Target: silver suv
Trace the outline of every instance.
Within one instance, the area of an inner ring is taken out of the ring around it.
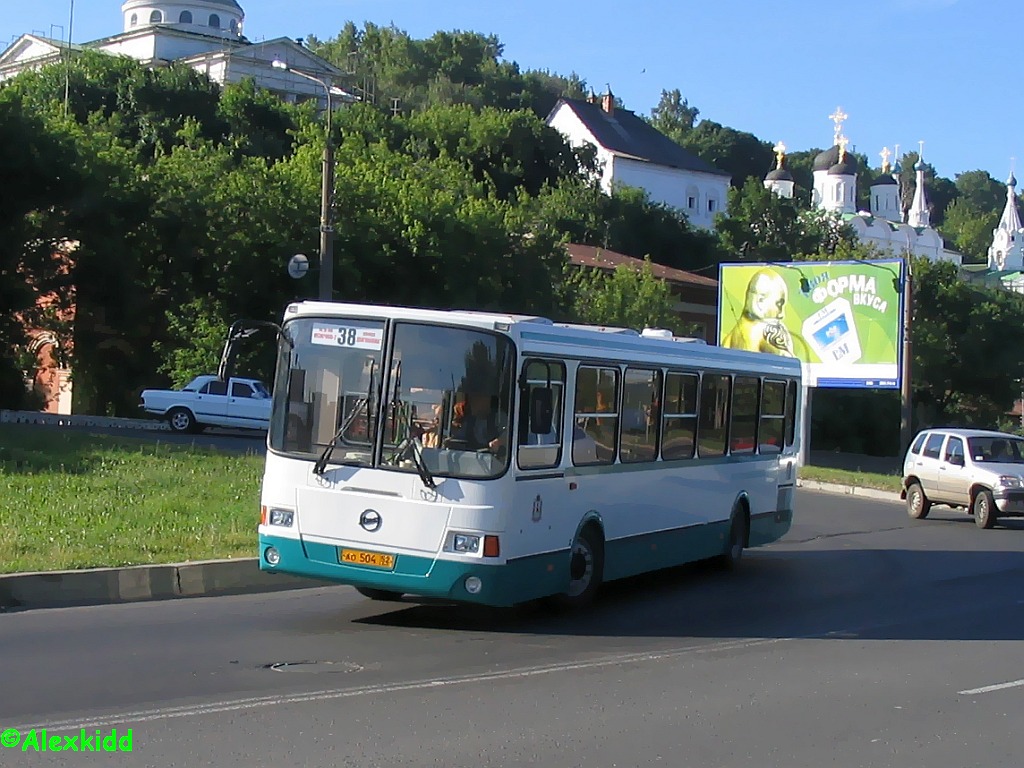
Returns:
[[[984,430],[935,428],[921,431],[911,445],[904,460],[902,497],[906,500],[909,517],[917,519],[925,518],[933,505],[941,504],[964,509],[973,516],[978,527],[987,529],[992,527],[998,517],[1024,516],[1024,439],[1010,434]]]

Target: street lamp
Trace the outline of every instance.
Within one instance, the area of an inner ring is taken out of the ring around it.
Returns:
[[[319,298],[324,301],[331,301],[333,297],[333,217],[332,202],[334,182],[334,168],[332,130],[332,95],[345,96],[351,95],[341,89],[327,84],[324,80],[294,68],[279,60],[275,60],[271,63],[274,68],[290,72],[298,76],[319,84],[325,91],[327,100],[326,123],[326,134],[323,158],[320,236],[320,255]]]
[[[902,289],[903,307],[903,337],[902,354],[900,451],[906,451],[913,437],[912,428],[913,405],[912,400],[912,355],[911,329],[912,319],[912,253],[909,246],[909,235],[907,235],[908,247],[904,254],[904,269]]]

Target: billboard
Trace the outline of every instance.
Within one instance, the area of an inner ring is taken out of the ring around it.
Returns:
[[[900,387],[902,336],[902,285],[904,264],[901,259],[860,261],[721,264],[719,279],[719,342],[722,346],[796,357],[803,363],[806,384],[814,387],[895,389]]]

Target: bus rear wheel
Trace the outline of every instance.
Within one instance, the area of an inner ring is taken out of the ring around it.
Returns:
[[[362,595],[372,600],[390,602],[397,602],[402,600],[402,593],[386,590],[363,587],[355,587],[356,591]]]
[[[725,570],[734,570],[739,566],[743,552],[747,544],[747,537],[748,527],[746,511],[743,507],[738,507],[734,512],[730,529],[728,547],[724,553],[719,557],[719,563]]]
[[[595,525],[587,525],[577,535],[570,550],[569,567],[569,580],[566,592],[555,599],[556,604],[563,608],[578,609],[593,604],[603,580],[604,554],[604,541]]]

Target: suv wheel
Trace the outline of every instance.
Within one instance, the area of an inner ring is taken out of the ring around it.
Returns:
[[[925,495],[919,483],[913,481],[907,488],[906,498],[907,506],[907,511],[910,518],[917,519],[921,519],[926,518],[932,505]]]
[[[973,511],[975,523],[979,528],[986,529],[990,529],[995,525],[997,511],[995,505],[993,497],[990,491],[982,489],[976,494],[973,504]]]

